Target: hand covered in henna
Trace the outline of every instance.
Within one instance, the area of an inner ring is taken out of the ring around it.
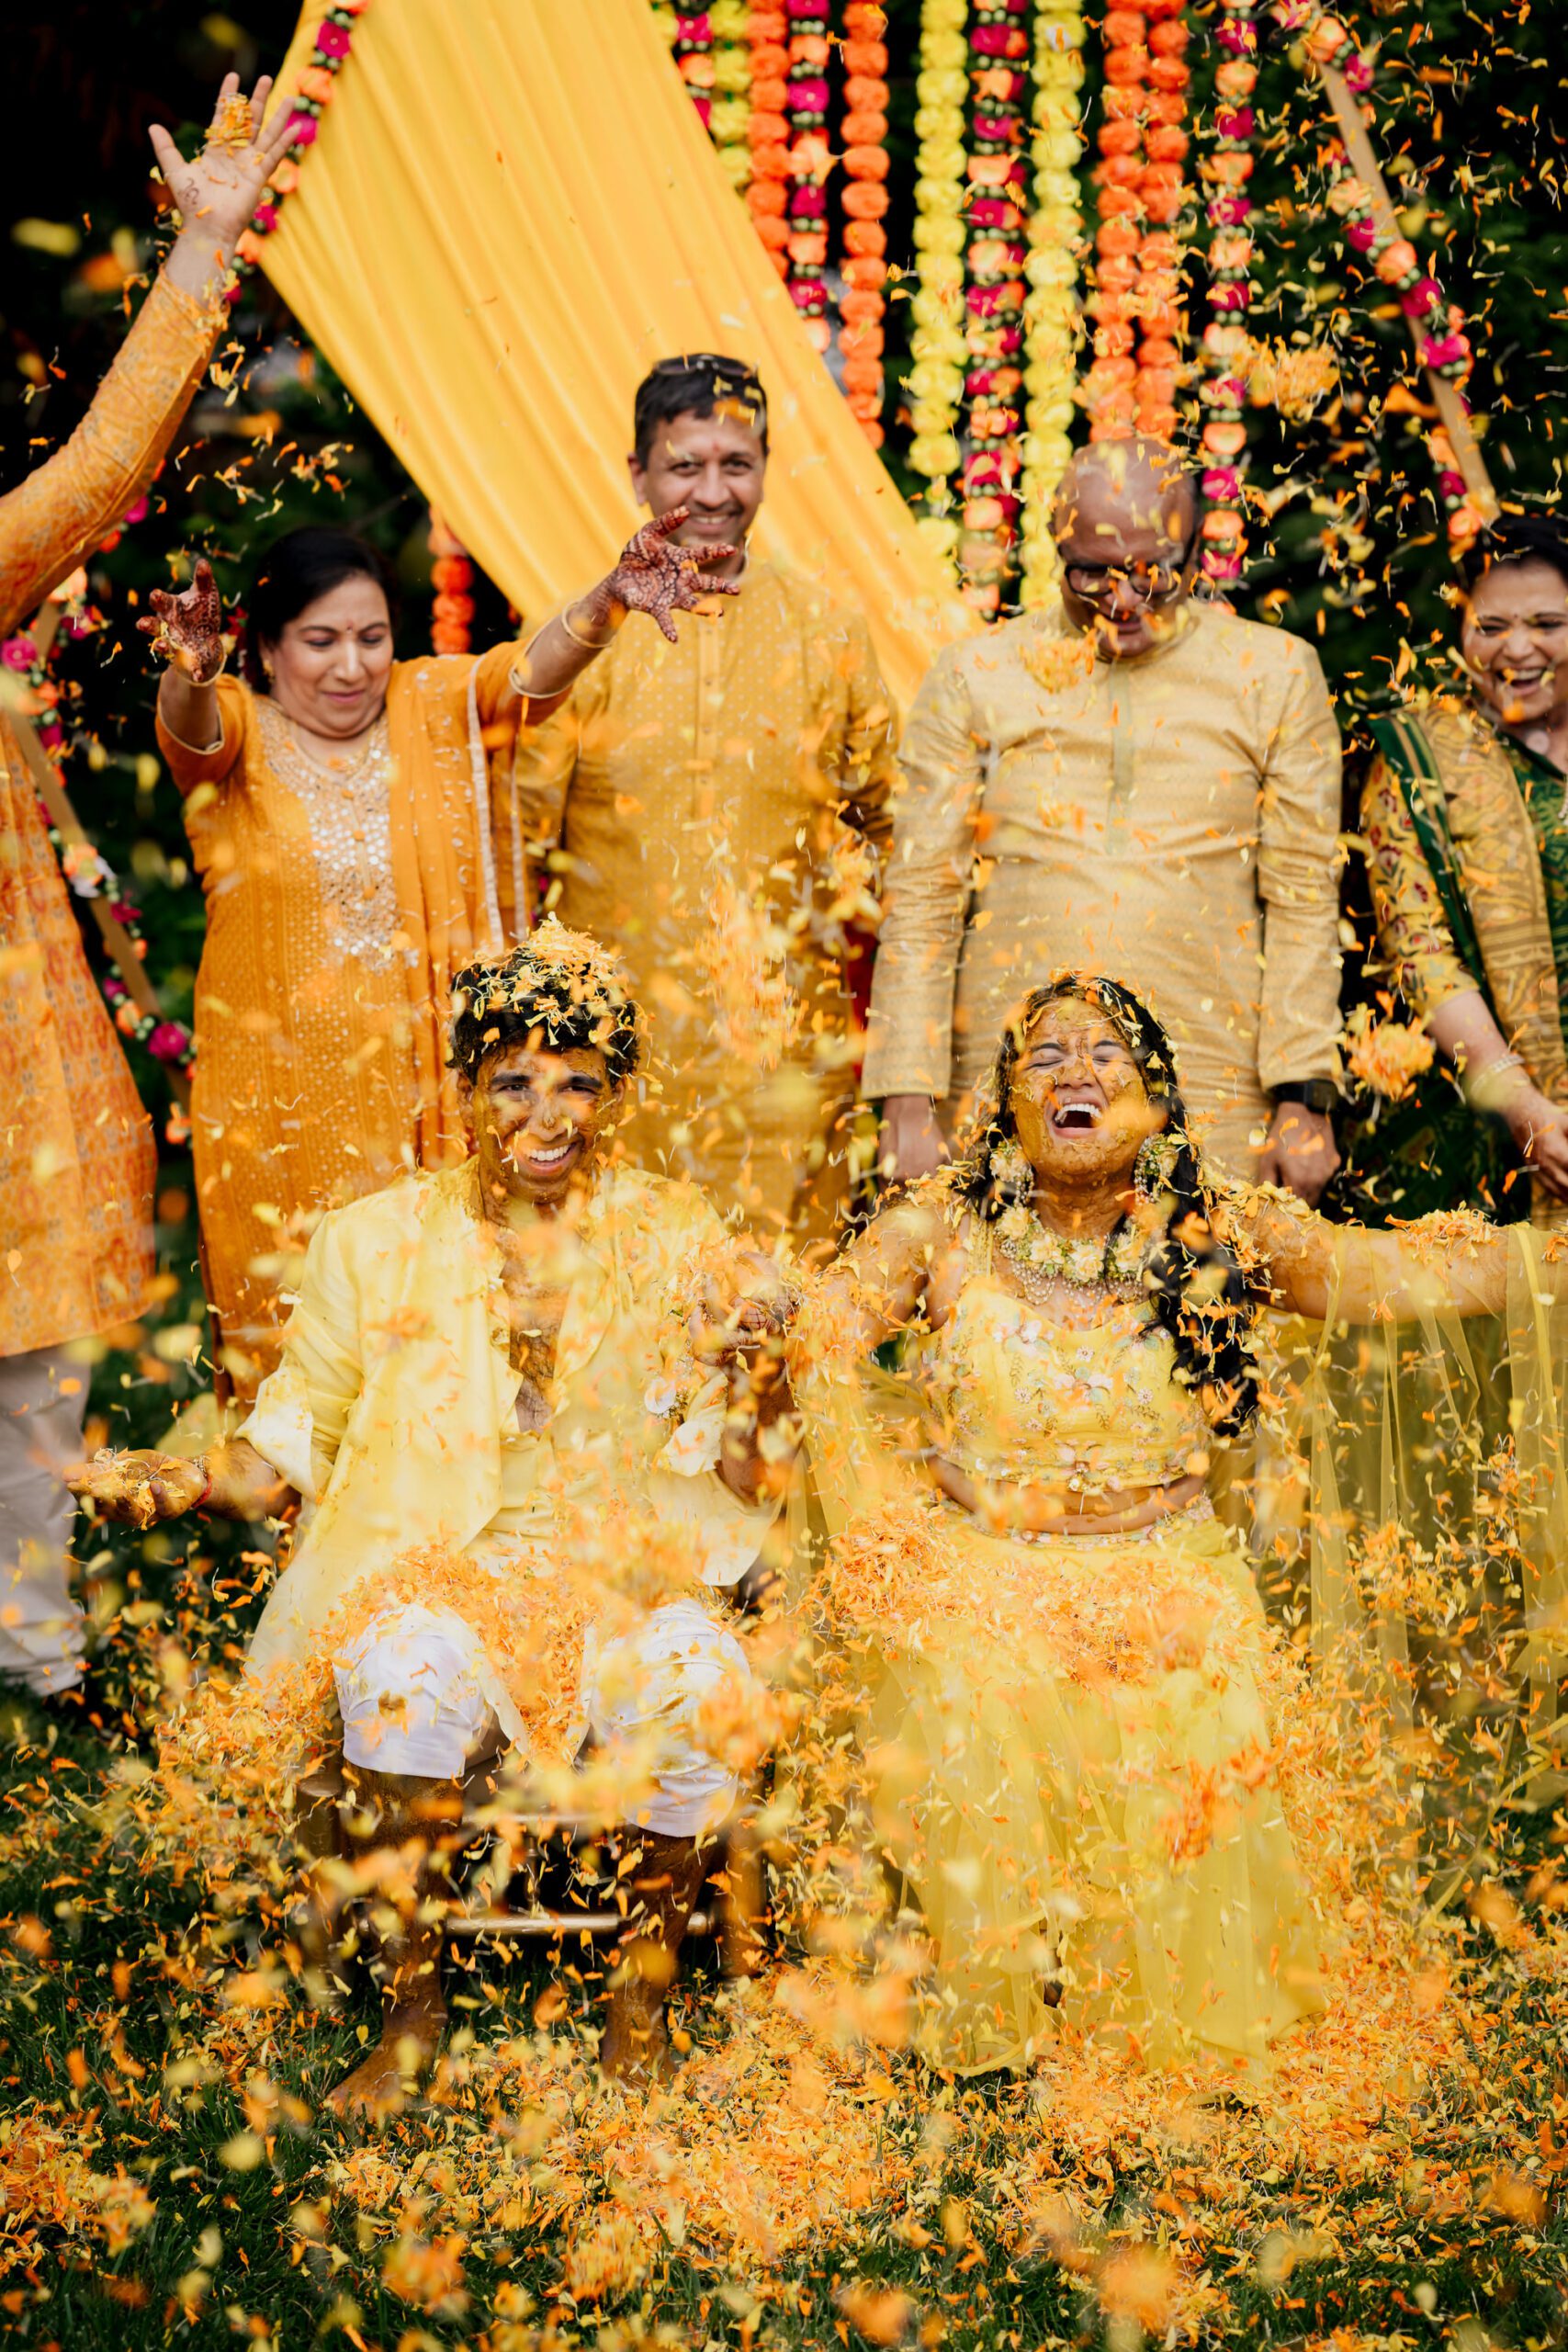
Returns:
[[[591,628],[607,635],[628,611],[641,611],[653,618],[671,643],[679,641],[673,614],[691,610],[705,596],[737,594],[739,583],[719,579],[701,569],[698,555],[673,543],[673,535],[687,519],[689,510],[681,506],[640,528],[624,548],[615,566],[604,581],[580,599],[574,610],[587,617]],[[707,561],[725,561],[738,551],[732,545],[716,545],[703,551]]]
[[[251,220],[267,181],[290,144],[293,107],[281,104],[264,129],[262,120],[272,88],[272,76],[262,76],[248,101],[242,95],[238,74],[231,72],[222,82],[203,152],[190,161],[184,158],[166,128],[152,124],[149,133],[160,172],[179,211],[184,230],[206,242],[227,257]]]
[[[202,1460],[149,1451],[118,1453],[106,1448],[65,1474],[65,1485],[79,1500],[91,1504],[100,1516],[146,1530],[160,1521],[179,1516],[205,1499],[212,1482]]]
[[[687,1331],[692,1354],[700,1363],[719,1364],[757,1351],[786,1330],[798,1305],[798,1293],[776,1261],[765,1250],[742,1238],[704,1257]]]
[[[197,686],[213,684],[224,667],[226,653],[223,643],[221,604],[211,568],[205,558],[197,560],[191,586],[178,593],[153,589],[151,594],[153,615],[138,621],[139,629],[152,638],[154,650]]]

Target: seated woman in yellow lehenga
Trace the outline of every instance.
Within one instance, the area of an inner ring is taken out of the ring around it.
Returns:
[[[1294,1846],[1281,1744],[1302,1691],[1299,1663],[1268,1626],[1247,1556],[1212,1511],[1204,1482],[1217,1446],[1246,1430],[1258,1408],[1249,1329],[1267,1301],[1330,1321],[1504,1311],[1513,1251],[1539,1296],[1543,1271],[1529,1244],[1463,1218],[1409,1239],[1331,1227],[1274,1191],[1213,1186],[1188,1136],[1168,1039],[1145,1009],[1114,983],[1064,974],[1028,998],[1000,1047],[989,1123],[967,1158],[883,1211],[834,1270],[795,1330],[794,1374],[830,1532],[823,1593],[846,1713],[854,1723],[874,1849],[913,1899],[931,1959],[926,2051],[961,2072],[1026,2064],[1064,2019],[1157,2063],[1256,2064],[1276,2035],[1325,2005],[1319,1917]],[[872,1351],[903,1333],[906,1379],[873,1410]]]

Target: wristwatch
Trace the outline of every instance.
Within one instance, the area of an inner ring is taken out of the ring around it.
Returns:
[[[1270,1090],[1275,1105],[1284,1103],[1299,1103],[1317,1115],[1329,1115],[1339,1107],[1342,1099],[1338,1086],[1333,1080],[1321,1077],[1280,1083]]]

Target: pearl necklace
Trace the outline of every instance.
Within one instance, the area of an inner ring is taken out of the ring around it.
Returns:
[[[1144,1246],[1134,1227],[1124,1224],[1109,1242],[1091,1237],[1066,1237],[1045,1227],[1032,1208],[1015,1204],[997,1221],[1001,1248],[1027,1295],[1039,1303],[1052,1286],[1063,1285],[1080,1291],[1100,1291],[1129,1298],[1144,1296]]]

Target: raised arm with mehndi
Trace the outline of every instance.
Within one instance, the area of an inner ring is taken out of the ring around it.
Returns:
[[[0,1001],[0,1065],[6,1072],[6,1114],[0,1130],[0,1678],[81,1712],[83,1616],[67,1589],[64,1552],[73,1510],[58,1471],[80,1451],[86,1382],[73,1345],[136,1317],[152,1277],[152,1193],[156,1163],[150,1125],[92,974],[17,735],[0,708],[0,936],[10,957]],[[232,74],[223,83],[204,151],[187,163],[162,127],[152,129],[153,151],[177,207],[179,229],[163,269],[87,414],[68,443],[0,502],[0,634],[17,628],[119,522],[169,450],[225,314],[221,298],[230,261],[287,138],[283,119],[256,134],[271,83],[264,77],[247,103]]]

